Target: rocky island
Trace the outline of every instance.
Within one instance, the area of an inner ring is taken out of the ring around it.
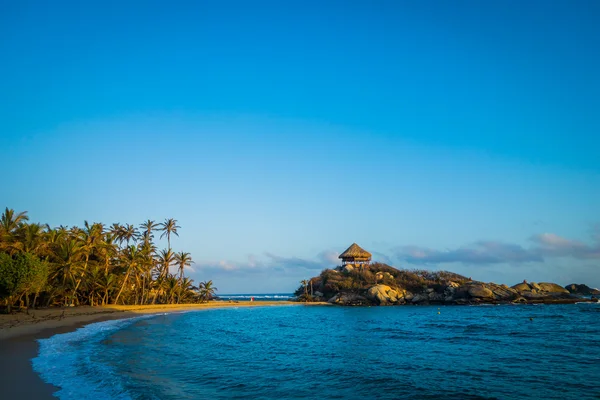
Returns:
[[[555,283],[543,282],[523,282],[510,287],[504,284],[484,283],[449,271],[405,270],[395,268],[383,263],[371,263],[371,254],[361,248],[357,244],[353,244],[340,256],[343,264],[333,269],[326,269],[318,276],[304,282],[295,293],[299,301],[326,301],[333,304],[365,306],[376,305],[425,305],[429,304],[452,305],[527,303],[572,303],[585,301],[596,302],[600,291],[581,284],[571,284],[563,287]]]

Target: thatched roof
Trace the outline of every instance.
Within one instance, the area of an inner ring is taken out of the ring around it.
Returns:
[[[353,258],[370,259],[372,255],[368,252],[363,249],[355,243],[353,243],[350,247],[343,252],[338,258],[342,259],[347,258]]]

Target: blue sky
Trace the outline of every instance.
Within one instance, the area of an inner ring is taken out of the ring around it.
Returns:
[[[593,1],[287,1],[66,2],[0,2],[0,132],[4,175],[0,203],[16,210],[27,210],[33,221],[70,225],[91,221],[131,223],[175,217],[181,226],[180,237],[173,240],[174,250],[190,251],[196,263],[190,273],[196,280],[212,279],[221,292],[282,292],[294,290],[299,281],[335,264],[335,257],[354,241],[375,254],[374,258],[402,268],[448,269],[482,280],[513,284],[523,279],[600,285],[600,27],[600,3]]]

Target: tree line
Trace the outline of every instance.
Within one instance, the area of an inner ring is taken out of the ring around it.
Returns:
[[[85,221],[83,227],[51,227],[47,224],[29,223],[27,212],[17,213],[7,207],[0,219],[0,303],[9,311],[14,307],[43,307],[56,306],[126,304],[136,305],[151,304],[172,304],[207,301],[213,297],[216,290],[211,281],[201,282],[195,287],[191,278],[185,276],[185,271],[193,262],[189,252],[174,252],[171,248],[171,238],[178,235],[179,227],[175,219],[167,219],[161,223],[149,220],[137,225],[115,223],[109,226]],[[167,239],[168,249],[158,249],[154,241],[156,234]]]

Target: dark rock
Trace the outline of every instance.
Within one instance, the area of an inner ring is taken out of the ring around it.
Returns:
[[[348,305],[368,305],[372,304],[364,297],[353,293],[339,293],[335,295],[335,296],[328,300],[328,302],[333,304]]]
[[[584,284],[570,284],[565,287],[571,294],[584,295],[584,296],[595,295],[600,295],[600,290],[594,288],[590,288],[590,287]]]

